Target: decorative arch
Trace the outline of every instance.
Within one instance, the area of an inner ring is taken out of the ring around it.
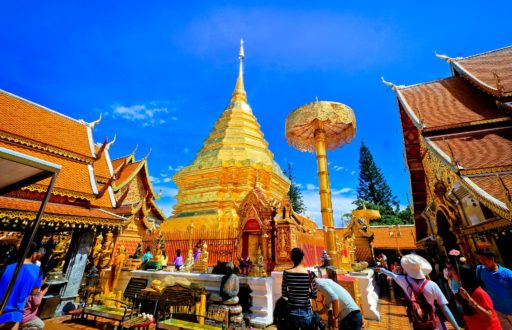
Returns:
[[[443,242],[443,245],[446,251],[447,252],[453,249],[460,250],[457,237],[452,230],[452,224],[448,217],[447,217],[445,212],[441,208],[436,214],[436,221],[437,233],[441,238]]]

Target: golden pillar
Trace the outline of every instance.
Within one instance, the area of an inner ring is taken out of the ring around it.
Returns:
[[[316,153],[319,182],[319,190],[321,206],[322,221],[324,232],[324,237],[325,247],[334,265],[339,266],[339,259],[336,249],[336,241],[335,236],[332,204],[326,150],[334,150],[346,144],[350,143],[355,135],[356,128],[355,117],[351,108],[340,103],[334,102],[317,101],[301,106],[290,113],[286,120],[285,129],[287,142],[292,146],[301,151],[305,151]]]
[[[318,173],[319,185],[319,189],[321,208],[322,223],[324,228],[324,242],[328,254],[332,259],[333,264],[338,264],[338,257],[336,252],[336,248],[332,204],[330,184],[328,169],[327,154],[326,156],[325,131],[322,129],[317,129],[314,134]]]

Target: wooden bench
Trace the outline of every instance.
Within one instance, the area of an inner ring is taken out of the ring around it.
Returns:
[[[160,329],[161,320],[177,320],[186,321],[200,325],[204,325],[204,320],[206,313],[206,293],[204,288],[194,286],[186,287],[178,284],[164,288],[159,297],[159,313],[156,328]]]
[[[118,301],[114,299],[106,299],[118,306],[107,306],[104,304],[93,304],[83,307],[82,314],[86,319],[89,314],[95,317],[101,317],[117,321],[121,323],[132,315],[137,312],[135,306],[137,298],[140,294],[142,289],[146,288],[148,281],[147,279],[137,278],[131,278],[123,294],[124,299],[131,301],[131,306],[121,301]]]

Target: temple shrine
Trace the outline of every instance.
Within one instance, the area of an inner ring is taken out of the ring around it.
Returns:
[[[248,258],[254,262],[258,257],[258,248],[269,265],[269,270],[290,266],[289,253],[293,247],[299,246],[300,236],[317,227],[313,221],[294,212],[287,198],[290,182],[274,159],[258,123],[247,101],[247,94],[244,87],[243,70],[244,49],[242,42],[239,55],[239,71],[235,87],[228,105],[220,116],[193,162],[176,173],[173,179],[179,190],[176,198],[177,202],[172,216],[162,224],[161,229],[171,241],[173,236],[177,236],[177,232],[193,227],[194,231],[213,231],[216,237],[222,237],[222,232],[230,230],[230,239],[235,240],[233,248],[233,257]],[[214,265],[217,259],[211,257],[209,265]],[[187,251],[188,247],[184,246],[182,250]],[[196,237],[203,240],[208,237]]]
[[[455,58],[442,55],[436,55],[448,63],[452,72],[450,77],[410,86],[396,85],[386,82],[396,93],[404,139],[407,165],[409,169],[413,200],[417,244],[431,255],[446,256],[451,249],[460,250],[473,264],[476,260],[473,253],[477,248],[490,247],[500,255],[499,262],[511,268],[510,252],[512,248],[512,80],[512,46],[472,56]]]
[[[61,169],[47,205],[35,241],[43,243],[47,251],[42,263],[43,270],[48,273],[51,286],[47,297],[43,299],[42,312],[43,317],[51,316],[68,302],[74,301],[78,293],[84,271],[94,265],[101,270],[111,267],[117,251],[134,252],[143,235],[165,219],[155,202],[158,197],[152,190],[147,167],[147,156],[136,162],[134,152],[128,156],[111,161],[110,152],[114,142],[107,139],[102,143],[94,143],[93,130],[100,120],[90,123],[72,118],[4,91],[0,91],[0,147],[60,165]],[[0,196],[0,234],[2,251],[17,248],[26,230],[31,227],[50,180],[46,179],[33,184],[20,187]]]

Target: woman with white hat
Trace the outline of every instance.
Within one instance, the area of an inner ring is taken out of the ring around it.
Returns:
[[[426,301],[432,306],[438,306],[446,318],[453,326],[455,330],[459,330],[460,328],[448,307],[448,302],[440,289],[436,283],[427,279],[426,276],[432,271],[432,267],[428,261],[419,255],[413,254],[402,256],[401,265],[405,275],[398,275],[385,269],[378,269],[376,270],[394,279],[393,280],[404,290],[406,297],[410,300],[413,291],[417,293],[422,291]],[[446,326],[436,317],[436,329],[446,329]]]

